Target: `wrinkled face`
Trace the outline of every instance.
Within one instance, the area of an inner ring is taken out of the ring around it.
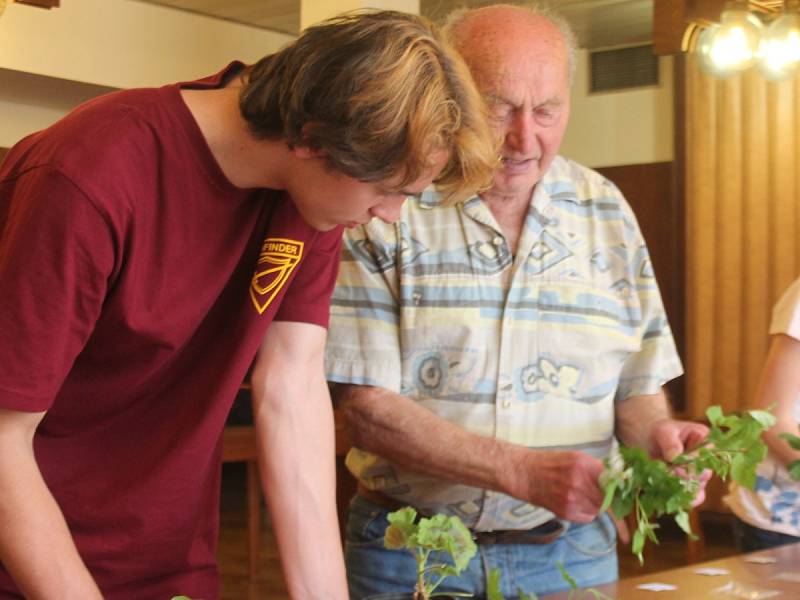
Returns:
[[[493,193],[504,195],[529,194],[547,170],[558,152],[567,124],[570,106],[566,76],[558,77],[563,68],[547,73],[547,68],[539,68],[536,76],[516,77],[512,74],[506,74],[485,90],[492,126],[503,140],[502,151],[502,160],[494,178]]]
[[[490,194],[509,197],[528,196],[549,167],[557,153],[565,132],[570,112],[569,78],[567,49],[558,30],[548,23],[525,24],[524,17],[519,21],[507,23],[492,30],[475,32],[477,42],[463,51],[477,84],[487,101],[493,128],[503,141],[502,150],[502,161],[496,173]]]
[[[343,174],[328,167],[324,158],[301,148],[294,151],[304,159],[301,163],[301,176],[291,190],[291,197],[302,217],[316,230],[327,231],[339,225],[350,227],[366,224],[375,216],[390,224],[399,218],[402,205],[407,198],[418,195],[432,183],[446,165],[449,155],[446,151],[438,151],[431,159],[431,165],[418,180],[401,187],[399,183],[400,176],[377,182],[365,182]]]

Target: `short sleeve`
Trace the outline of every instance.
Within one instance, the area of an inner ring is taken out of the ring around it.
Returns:
[[[785,292],[773,308],[772,318],[769,331],[770,334],[785,334],[793,338],[800,340],[800,279],[796,279]]]
[[[626,358],[622,367],[616,398],[619,401],[632,396],[657,394],[665,383],[681,375],[683,370],[662,300],[652,263],[646,244],[632,210],[617,188],[609,183],[618,197],[625,213],[625,222],[628,234],[626,244],[628,248],[628,276],[632,284],[632,292],[637,295],[640,312],[637,325],[640,338],[640,348]]]
[[[301,264],[287,291],[275,316],[275,321],[287,321],[308,323],[328,327],[330,300],[337,276],[342,235],[342,227],[337,227],[316,237],[312,248]]]
[[[399,331],[399,309],[397,287],[396,257],[398,252],[397,237],[394,227],[373,220],[368,226],[346,231],[344,238],[339,276],[331,303],[331,319],[325,356],[327,378],[331,382],[378,386],[399,393],[401,378],[401,355]]]
[[[14,410],[39,411],[49,408],[77,356],[91,334],[103,304],[115,255],[111,232],[107,222],[83,193],[65,177],[53,169],[39,166],[0,183],[0,211],[7,211],[0,241],[0,406]]]

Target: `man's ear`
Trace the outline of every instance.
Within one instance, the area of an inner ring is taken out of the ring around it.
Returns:
[[[322,158],[326,153],[322,150],[313,148],[304,142],[309,139],[310,133],[317,125],[310,122],[303,125],[301,130],[303,141],[296,144],[292,150],[296,157],[301,159]]]
[[[314,150],[308,146],[304,145],[296,145],[292,147],[292,152],[295,157],[301,159],[305,160],[310,159],[317,158],[323,154],[319,151]]]

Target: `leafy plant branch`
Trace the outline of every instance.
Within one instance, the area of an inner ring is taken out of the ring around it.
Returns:
[[[568,596],[569,600],[580,600],[584,598],[590,597],[596,600],[614,600],[593,587],[581,590],[575,580],[568,572],[564,566],[560,561],[556,561],[555,563],[563,579],[569,584],[570,588]],[[501,590],[500,582],[501,578],[501,573],[499,569],[494,569],[490,571],[487,583],[487,600],[506,600]],[[525,593],[522,589],[517,589],[518,600],[538,600],[538,596],[534,593]]]
[[[647,540],[658,543],[656,532],[658,525],[652,519],[671,514],[678,526],[688,535],[693,536],[689,522],[689,513],[699,487],[699,479],[703,471],[710,470],[724,480],[729,476],[739,484],[751,489],[755,486],[757,464],[766,457],[767,447],[761,438],[763,431],[774,425],[775,419],[768,411],[752,410],[740,415],[724,415],[720,407],[712,406],[706,412],[710,427],[709,435],[701,445],[677,457],[669,464],[661,460],[650,458],[643,449],[620,446],[618,455],[606,460],[606,468],[599,479],[605,494],[602,510],[610,509],[620,519],[634,512],[636,525],[631,548],[642,564],[644,546]]]
[[[782,433],[778,436],[787,441],[791,448],[800,452],[800,437],[787,433]],[[792,478],[796,480],[800,480],[800,459],[792,462],[787,466],[787,468]]]

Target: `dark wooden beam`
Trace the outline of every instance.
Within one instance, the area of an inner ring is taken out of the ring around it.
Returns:
[[[657,55],[667,55],[680,53],[683,49],[682,45],[684,34],[690,26],[704,26],[714,22],[718,22],[728,0],[654,0],[653,30],[654,42],[654,50]],[[749,0],[750,9],[757,12],[772,13],[779,11],[783,0]]]
[[[60,6],[60,0],[14,0],[18,3],[47,9],[56,8]]]

